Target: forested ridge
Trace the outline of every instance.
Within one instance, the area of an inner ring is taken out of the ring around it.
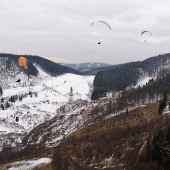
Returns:
[[[51,75],[54,76],[60,75],[65,73],[69,73],[80,74],[79,71],[77,71],[71,68],[64,66],[61,65],[51,61],[45,58],[37,56],[31,55],[23,55],[24,57],[28,59],[28,68],[27,70],[23,70],[26,74],[31,75],[37,76],[38,72],[36,68],[35,64],[37,64],[45,71]],[[5,58],[6,69],[10,69],[12,67],[12,63],[15,63],[17,67],[21,68],[18,65],[18,59],[20,55],[10,54],[4,53],[0,53],[0,60],[4,60]]]
[[[93,85],[94,85],[94,91],[92,97],[92,99],[96,99],[104,96],[106,95],[102,93],[104,92],[111,91],[117,91],[126,90],[126,88],[132,87],[136,85],[140,79],[144,78],[145,77],[154,77],[155,79],[159,79],[165,76],[170,73],[170,54],[163,54],[165,55],[161,55],[154,57],[152,57],[143,61],[133,62],[119,65],[111,69],[103,71],[97,73],[96,77],[95,77]]]

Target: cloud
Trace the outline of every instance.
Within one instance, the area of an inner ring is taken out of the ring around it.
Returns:
[[[4,52],[29,54],[43,56],[52,56],[53,61],[56,55],[56,61],[58,61],[57,56],[61,56],[62,61],[75,63],[91,61],[105,62],[114,64],[132,61],[142,60],[148,57],[169,51],[170,35],[169,31],[170,27],[169,19],[170,17],[170,12],[169,8],[170,4],[169,0],[137,0],[82,0],[31,0],[27,1],[19,0],[1,0],[0,3],[0,43],[1,51]],[[98,20],[103,20],[109,23],[112,27],[112,31],[110,31],[101,24],[97,24],[93,27],[89,27],[91,23]],[[150,30],[153,34],[152,39],[151,37],[146,44],[140,34],[144,30]],[[96,44],[101,41],[101,45]]]

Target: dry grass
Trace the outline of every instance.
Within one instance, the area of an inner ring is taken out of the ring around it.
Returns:
[[[143,149],[141,154],[139,156],[139,152],[146,140],[147,141],[151,142],[154,134],[160,130],[166,130],[169,125],[170,118],[169,118],[168,114],[164,115],[159,115],[158,110],[159,104],[155,103],[143,107],[139,107],[133,110],[129,111],[129,113],[123,113],[117,116],[113,117],[109,119],[105,119],[104,116],[94,122],[90,125],[78,130],[63,140],[59,146],[60,150],[60,156],[63,168],[68,164],[74,170],[93,170],[94,168],[99,169],[105,167],[105,170],[109,170],[134,169],[139,169],[143,167],[143,168],[147,170],[148,166],[151,169],[157,166],[156,163],[151,162],[147,163],[141,163],[140,168],[136,166],[138,166],[138,162],[146,160],[147,154],[147,144]],[[51,155],[56,152],[56,148],[51,149],[42,151],[43,150],[37,151],[37,156],[39,155],[44,156]],[[32,170],[52,170],[52,166],[48,164],[41,167],[37,167]],[[6,166],[10,166],[10,163],[0,167],[4,168]],[[112,159],[108,158],[112,157]],[[65,170],[67,169],[60,169]]]
[[[77,131],[64,140],[61,144],[61,154],[70,155],[79,165],[83,165],[87,167],[90,165],[95,165],[91,168],[97,167],[100,168],[110,166],[116,166],[110,169],[118,169],[129,168],[133,166],[137,161],[141,155],[145,157],[145,153],[146,149],[143,149],[143,154],[139,155],[139,151],[149,136],[150,136],[150,142],[154,133],[161,129],[165,129],[168,125],[169,119],[167,115],[158,115],[158,103],[150,104],[144,107],[140,107],[133,110],[128,113],[129,114],[124,113],[110,119],[102,119],[96,122],[92,125],[86,127]],[[109,157],[114,158],[108,162]]]
[[[38,166],[32,169],[33,170],[53,170],[53,169],[51,165],[52,164],[45,164],[47,165]]]

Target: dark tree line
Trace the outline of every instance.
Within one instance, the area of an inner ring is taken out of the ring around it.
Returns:
[[[0,96],[4,95],[3,94],[3,90],[1,85],[0,87]]]
[[[0,164],[2,164],[13,161],[15,160],[15,161],[27,158],[29,159],[31,158],[35,158],[39,153],[36,145],[27,144],[27,145],[24,149],[20,150],[17,150],[19,151],[13,149],[12,147],[4,148],[0,153]]]
[[[109,90],[113,90],[117,91],[124,90],[129,86],[136,83],[140,75],[140,73],[138,69],[138,62],[134,62],[132,63],[126,64],[123,68],[121,64],[120,67],[118,67],[113,69],[100,72],[98,72],[94,80],[94,82],[93,84],[96,89],[97,90],[101,88]]]
[[[152,161],[157,161],[159,166],[160,167],[161,167],[165,170],[169,170],[170,168],[170,129],[169,129],[167,134],[166,135],[165,137],[161,131],[160,131],[154,135],[152,142]]]
[[[37,94],[37,92],[28,91],[30,92],[28,94],[16,95],[11,96],[8,100],[7,100],[2,97],[0,101],[1,104],[0,107],[3,111],[4,110],[10,107],[11,105],[11,103],[15,103],[17,101],[22,101],[23,99],[24,98],[25,98],[29,95],[31,98],[34,94],[35,97],[39,96]]]
[[[160,101],[159,108],[159,113],[162,114],[167,104],[167,94],[165,93],[163,97],[163,99],[164,100]]]
[[[160,113],[161,113],[167,104],[167,102],[170,98],[170,90],[169,86],[170,82],[170,74],[168,74],[168,75],[162,78],[155,81],[154,80],[150,80],[147,84],[142,87],[139,86],[138,88],[133,88],[129,90],[123,91],[119,96],[119,102],[123,104],[124,106],[128,106],[130,104],[134,105],[139,104],[143,104],[152,103],[152,101],[160,101],[160,105],[159,109]]]
[[[104,90],[97,90],[93,91],[93,92],[91,96],[91,100],[96,100],[103,97],[106,97],[106,92],[108,91]]]
[[[139,78],[145,74],[151,76],[157,76],[158,80],[163,78],[169,73],[170,69],[168,68],[167,61],[170,61],[170,54],[166,54],[164,55],[160,55],[156,57],[152,57],[148,59],[141,62],[134,62],[123,64],[118,65],[112,68],[108,68],[108,70],[98,72],[95,77],[93,85],[94,85],[94,91],[92,95],[96,95],[97,92],[99,97],[100,95],[100,91],[104,90],[109,91],[125,91],[127,87],[130,87],[136,84]],[[163,65],[163,68],[159,68],[162,67]]]

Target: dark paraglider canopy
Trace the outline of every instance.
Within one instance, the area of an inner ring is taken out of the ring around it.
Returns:
[[[151,35],[153,34],[149,31],[142,31],[141,34],[142,35],[146,33],[149,33]]]
[[[18,79],[17,81],[16,79],[16,82],[20,82],[21,80],[22,79]]]
[[[98,42],[98,44],[101,44],[101,42]]]

